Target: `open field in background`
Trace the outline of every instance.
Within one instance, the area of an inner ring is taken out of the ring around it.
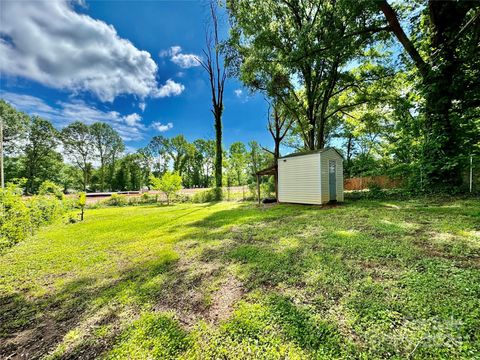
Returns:
[[[246,198],[252,196],[248,186],[233,186],[235,187],[224,188],[226,195],[229,190],[233,199],[241,199],[244,193]],[[210,188],[192,188],[190,189],[181,189],[178,193],[178,195],[191,197],[196,194],[205,191],[212,189]],[[111,196],[95,196],[91,197],[87,197],[87,204],[95,204],[107,200]],[[158,201],[166,201],[166,197],[164,193],[160,191],[155,191],[151,190],[145,193],[149,195],[154,196],[158,196]],[[142,195],[136,194],[126,194],[125,197],[128,198],[138,198]],[[72,195],[67,195],[67,197],[76,197],[76,194],[70,194]]]
[[[43,229],[32,238],[8,250],[0,259],[0,358],[105,358],[117,359],[222,358],[248,359],[367,358],[480,358],[480,200],[451,200],[443,202],[416,201],[358,201],[327,208],[297,205],[256,206],[250,203],[181,204],[172,206],[111,207],[87,210],[85,222],[66,225],[61,222]]]

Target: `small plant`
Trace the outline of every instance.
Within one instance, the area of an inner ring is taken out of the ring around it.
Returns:
[[[169,205],[171,197],[179,191],[182,187],[182,177],[176,172],[165,172],[160,179],[152,175],[149,178],[152,189],[162,191],[165,195],[167,199],[167,205]]]
[[[82,192],[78,194],[78,199],[77,204],[81,211],[80,214],[80,220],[83,221],[84,219],[84,212],[86,204],[86,193],[84,192]]]
[[[68,214],[66,218],[66,223],[68,224],[72,224],[77,223],[77,218],[73,215],[72,214]]]

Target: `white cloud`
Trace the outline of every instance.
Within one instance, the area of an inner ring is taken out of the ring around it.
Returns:
[[[142,118],[139,114],[135,113],[123,117],[128,126],[137,126]]]
[[[169,57],[172,62],[184,69],[194,67],[200,66],[199,56],[194,54],[183,54],[181,46],[172,46],[170,49],[161,51],[159,55],[162,57]]]
[[[138,106],[139,106],[139,107],[142,111],[143,112],[144,112],[146,107],[146,103],[144,102],[140,102]]]
[[[119,37],[114,27],[87,15],[75,12],[70,0],[51,0],[47,1],[3,1],[0,16],[0,71],[5,75],[17,76],[36,81],[52,88],[65,89],[74,92],[90,92],[101,100],[110,102],[122,94],[132,94],[142,99],[153,95],[158,97],[177,95],[183,91],[183,86],[177,83],[182,90],[172,92],[164,91],[171,86],[167,83],[159,88],[156,78],[158,68],[148,52],[137,49],[130,41]]]
[[[173,128],[173,124],[170,122],[166,124],[162,124],[161,122],[153,122],[151,125],[151,127],[159,132],[163,132],[167,131],[172,128]]]
[[[185,86],[174,81],[170,79],[168,79],[165,84],[158,89],[155,90],[152,94],[153,97],[161,97],[159,98],[173,96],[181,94],[184,90]]]
[[[242,96],[243,92],[243,91],[242,89],[238,89],[234,90],[235,97],[236,96],[240,98]]]
[[[56,106],[51,106],[39,98],[28,95],[24,95],[8,92],[1,92],[0,97],[7,101],[20,110],[32,115],[37,115],[51,121],[56,127],[61,128],[73,122],[78,120],[90,125],[95,122],[105,122],[112,126],[120,135],[126,141],[133,141],[143,139],[147,129],[141,121],[141,116],[135,113],[124,116],[116,111],[109,111],[96,108],[80,100],[75,100],[67,102],[60,101],[56,103]]]

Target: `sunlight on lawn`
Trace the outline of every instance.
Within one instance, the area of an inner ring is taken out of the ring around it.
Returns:
[[[84,223],[68,224],[58,223],[43,229],[37,235],[7,252],[0,259],[2,306],[1,333],[5,340],[4,350],[20,347],[30,354],[50,353],[49,358],[88,356],[112,358],[222,358],[237,355],[249,358],[342,358],[360,354],[368,358],[404,357],[414,350],[418,357],[471,357],[480,350],[477,330],[480,326],[480,280],[478,224],[476,214],[480,206],[477,202],[465,207],[451,208],[429,204],[428,208],[405,202],[394,211],[375,202],[358,201],[327,210],[311,206],[282,205],[265,208],[246,203],[182,204],[168,207],[144,206],[88,210]]]

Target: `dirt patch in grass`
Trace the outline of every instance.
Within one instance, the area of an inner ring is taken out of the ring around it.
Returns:
[[[230,317],[233,311],[235,303],[242,297],[245,292],[243,285],[238,279],[230,275],[226,279],[214,294],[211,305],[208,310],[207,315],[207,319],[215,324]]]
[[[0,358],[7,359],[35,359],[40,357],[45,354],[46,350],[61,340],[65,331],[65,327],[69,326],[58,324],[53,318],[45,318],[37,327],[19,331],[10,338],[5,341],[0,348]]]
[[[169,276],[169,281],[164,285],[163,289],[159,295],[158,302],[154,307],[154,311],[165,312],[173,312],[181,324],[187,329],[192,328],[200,319],[205,318],[208,311],[208,303],[206,299],[208,287],[221,272],[221,267],[217,264],[213,262],[195,262],[185,259],[181,259],[178,263],[176,267]]]

